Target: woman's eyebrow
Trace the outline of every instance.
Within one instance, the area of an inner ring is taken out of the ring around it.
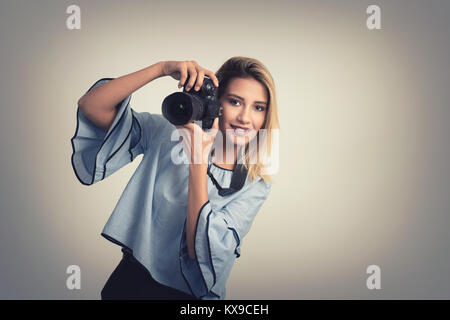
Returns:
[[[245,101],[245,99],[237,95],[232,93],[228,93],[227,96],[233,96],[241,100]],[[267,102],[261,101],[255,101],[255,103],[263,104],[267,105]]]

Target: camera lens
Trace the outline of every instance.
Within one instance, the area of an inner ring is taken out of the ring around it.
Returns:
[[[180,114],[181,113],[185,112],[186,108],[183,104],[179,104],[177,110]]]
[[[198,120],[202,119],[204,112],[204,107],[200,98],[190,94],[181,92],[175,92],[164,99],[162,106],[162,113],[172,124],[177,125],[183,125],[193,120]]]
[[[192,114],[192,104],[187,94],[178,92],[169,96],[163,101],[162,112],[165,117],[172,123],[175,125],[182,125],[187,123],[191,120]]]

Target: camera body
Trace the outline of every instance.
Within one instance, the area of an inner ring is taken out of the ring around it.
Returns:
[[[212,81],[208,76],[204,76],[204,80],[201,88],[196,92],[192,87],[190,91],[186,91],[185,87],[183,88],[183,92],[175,92],[165,98],[162,104],[162,114],[168,121],[175,125],[183,125],[195,121],[201,121],[203,130],[211,128],[215,118],[220,116],[222,109],[217,97],[217,89]],[[189,75],[185,82],[185,85],[189,80]]]

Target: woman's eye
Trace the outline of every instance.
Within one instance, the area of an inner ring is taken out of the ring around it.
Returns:
[[[237,105],[238,102],[240,105],[240,101],[234,99],[230,99],[229,102],[233,105]],[[265,110],[265,107],[264,106],[256,105],[255,107],[258,111],[262,111],[261,112]]]

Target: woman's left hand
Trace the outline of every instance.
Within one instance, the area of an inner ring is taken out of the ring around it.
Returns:
[[[204,131],[200,126],[193,122],[179,126],[175,126],[178,130],[183,144],[183,148],[186,154],[190,160],[190,164],[208,164],[208,156],[210,152],[217,133],[219,128],[218,125],[218,117],[214,119],[213,124],[211,128]]]

